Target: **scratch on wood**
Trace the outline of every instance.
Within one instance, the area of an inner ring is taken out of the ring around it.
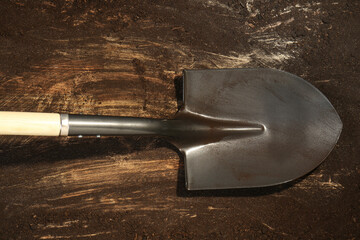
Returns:
[[[45,225],[41,224],[38,224],[38,228],[39,227],[43,229],[60,228],[64,228],[71,227],[71,226],[80,222],[79,220],[74,220],[70,221],[66,221],[61,224],[50,223]]]
[[[326,79],[328,80],[320,80],[314,81],[317,83],[327,83],[331,81],[332,80]]]
[[[315,12],[313,8],[316,6],[318,6],[322,4],[319,2],[314,2],[312,3],[307,3],[303,5],[296,3],[298,4],[288,6],[278,13],[280,15],[282,15],[290,13],[294,10],[296,10],[306,12],[311,12],[309,13]]]
[[[257,9],[254,9],[253,2],[254,4],[254,0],[246,0],[246,6],[248,13],[249,11],[250,17],[254,17],[258,15],[261,12]]]
[[[208,210],[222,210],[225,208],[216,208],[212,206],[208,206]]]
[[[92,193],[93,193],[97,190],[95,189],[85,189],[87,190],[78,191],[70,193],[64,194],[58,199],[64,199],[69,198],[76,197],[87,194]],[[55,199],[47,199],[50,200],[57,200]]]
[[[70,239],[70,238],[74,239],[81,238],[86,238],[101,235],[114,233],[116,231],[108,231],[104,232],[100,232],[91,234],[73,235],[48,235],[42,236],[36,235],[35,237],[39,238],[40,239]]]
[[[314,174],[310,175],[302,181],[296,184],[294,187],[297,188],[306,190],[307,189],[314,189],[314,187],[318,187],[324,190],[335,191],[340,191],[344,189],[344,187],[339,183],[333,182],[330,176],[329,176],[327,181],[324,181],[323,178],[323,174],[319,173],[321,174]]]
[[[285,21],[279,21],[272,23],[269,24],[265,26],[258,29],[255,33],[262,32],[272,29],[273,29],[281,25],[282,24],[288,24],[294,21],[294,19],[292,16],[291,18]]]
[[[274,228],[263,222],[261,223],[269,229],[273,231],[276,230]]]

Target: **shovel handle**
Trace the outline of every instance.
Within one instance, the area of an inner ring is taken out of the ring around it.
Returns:
[[[0,135],[21,135],[44,136],[59,136],[61,128],[61,121],[60,114],[56,113],[45,113],[23,112],[18,112],[0,111]]]
[[[65,136],[88,135],[159,135],[163,135],[164,131],[164,120],[141,118],[124,117],[104,116],[80,115],[69,114],[47,113],[21,112],[16,112],[0,111],[0,135],[20,135],[43,136]]]
[[[88,135],[86,136],[103,135],[111,136],[126,135],[162,135],[166,134],[165,127],[166,129],[166,120],[144,118],[128,117],[109,116],[87,115],[65,114],[61,114],[63,125],[63,129],[61,135],[67,136]]]

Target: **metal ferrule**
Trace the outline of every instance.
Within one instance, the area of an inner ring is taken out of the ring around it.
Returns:
[[[60,130],[60,134],[58,135],[63,136],[68,136],[69,134],[69,115],[67,114],[60,114],[60,126],[61,124]]]

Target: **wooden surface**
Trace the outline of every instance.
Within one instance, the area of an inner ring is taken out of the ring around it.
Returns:
[[[180,102],[178,80],[183,68],[272,67],[288,71],[305,78],[321,90],[334,105],[343,121],[344,129],[341,138],[333,151],[321,166],[300,180],[286,185],[270,188],[221,191],[187,192],[184,186],[183,160],[177,151],[162,139],[143,137],[65,138],[0,136],[0,239],[270,239],[355,239],[360,236],[359,199],[360,170],[359,157],[359,33],[359,4],[353,1],[325,2],[301,1],[219,1],[193,0],[176,2],[164,1],[122,1],[114,2],[78,1],[41,1],[34,3],[23,1],[8,1],[0,6],[0,78],[0,110],[77,113],[159,118],[171,118],[176,112]]]

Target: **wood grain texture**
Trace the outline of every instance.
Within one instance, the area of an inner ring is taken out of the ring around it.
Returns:
[[[360,179],[358,110],[359,98],[359,43],[351,40],[359,36],[359,4],[352,1],[331,2],[295,1],[216,1],[198,0],[171,2],[167,1],[45,1],[31,2],[18,0],[6,2],[0,6],[0,99],[0,111],[26,111],[95,114],[159,118],[172,118],[181,104],[179,79],[182,69],[253,67],[267,67],[283,69],[309,80],[327,96],[338,111],[344,123],[344,131],[337,146],[321,166],[304,178],[289,184],[271,188],[218,191],[189,192],[185,190],[182,154],[163,140],[144,137],[61,138],[0,136],[0,238],[8,239],[278,239],[316,238],[321,239],[347,238],[354,239],[359,235],[359,185]]]

